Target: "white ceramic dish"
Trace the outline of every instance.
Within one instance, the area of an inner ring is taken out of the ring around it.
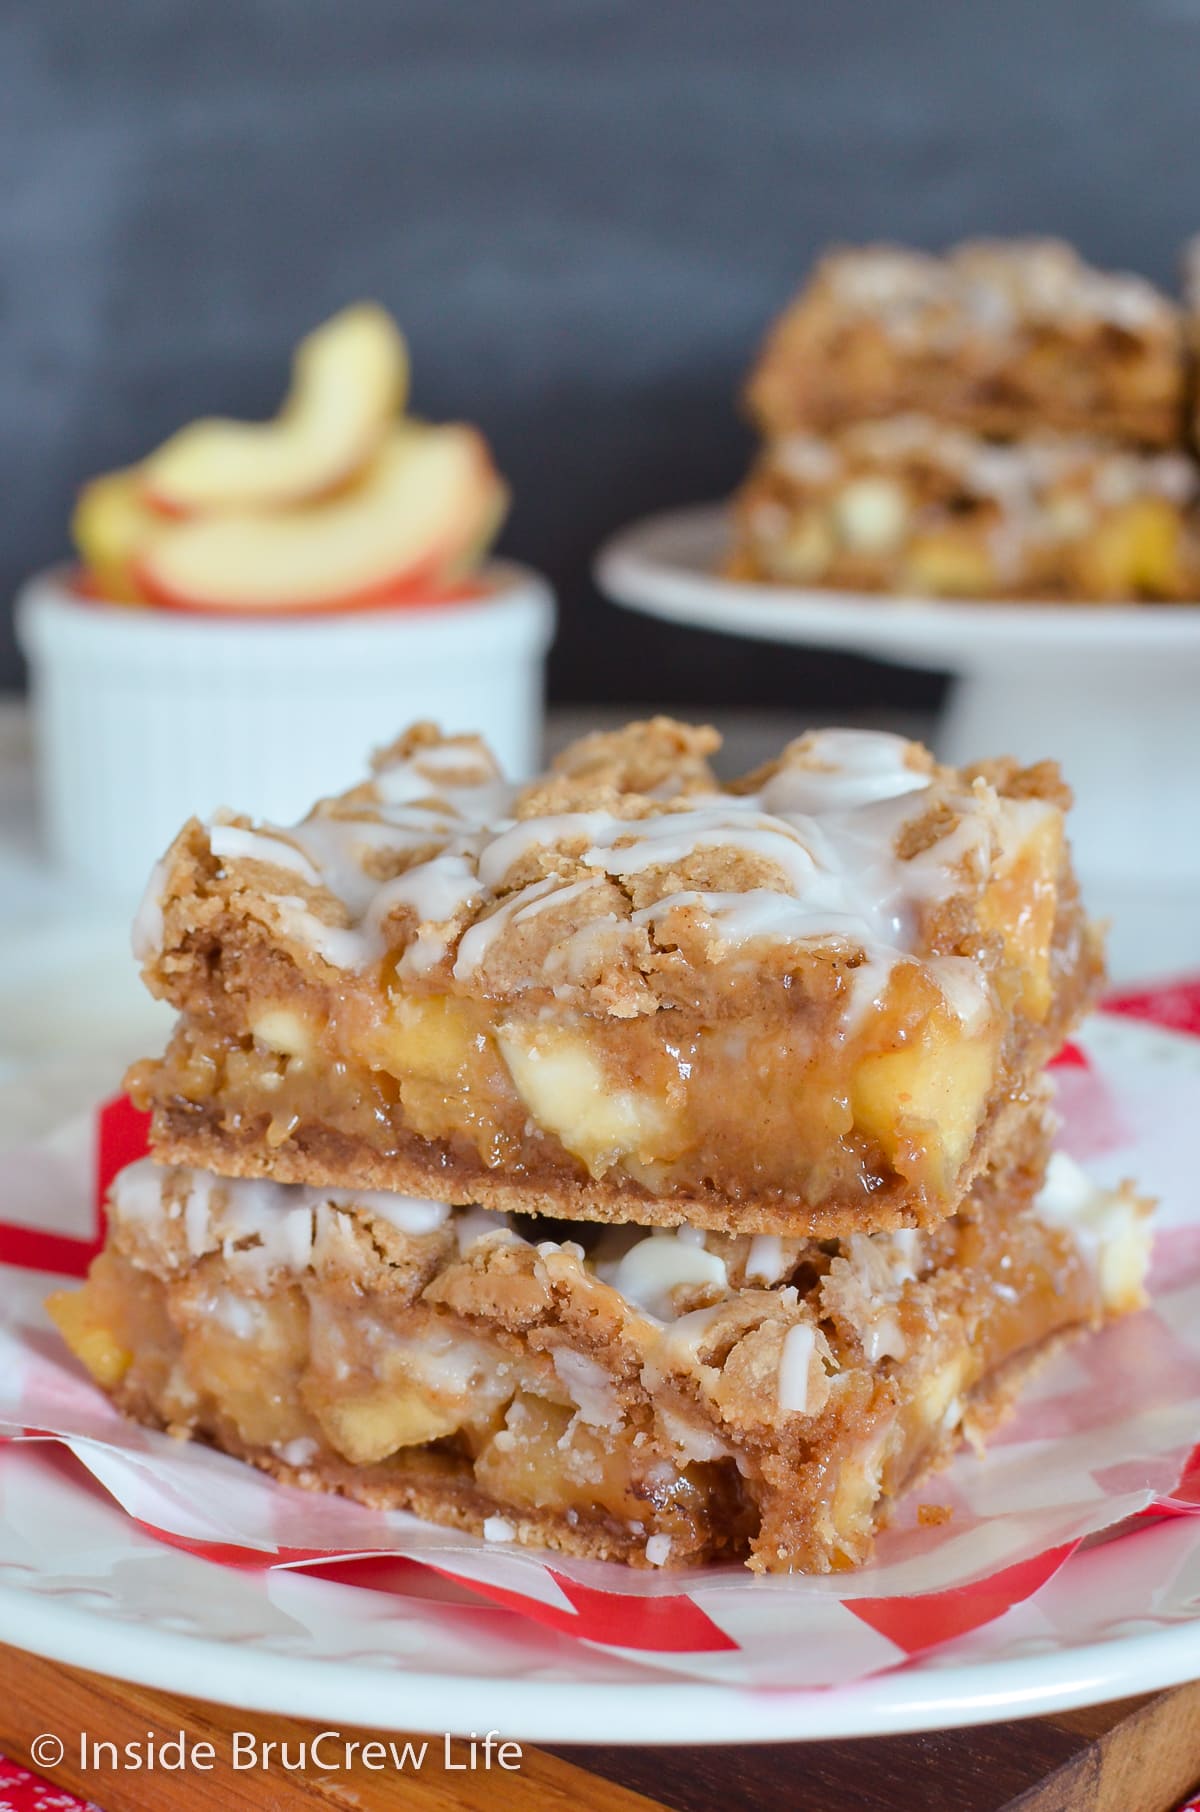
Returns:
[[[1072,836],[1081,873],[1110,882],[1148,874],[1161,888],[1200,890],[1200,815],[1195,778],[1200,760],[1200,607],[1031,605],[892,598],[738,582],[718,576],[729,528],[725,506],[704,506],[649,518],[620,533],[601,550],[595,568],[600,587],[619,604],[694,627],[760,639],[845,649],[957,675],[938,749],[946,760],[960,761],[1008,751],[1030,760],[1054,754],[1078,793]]]
[[[488,596],[431,609],[370,610],[308,619],[247,620],[97,604],[79,596],[62,567],[34,577],[18,599],[18,633],[30,663],[46,841],[56,866],[74,881],[117,902],[135,903],[150,866],[185,820],[226,804],[285,824],[298,818],[315,800],[363,777],[367,753],[418,718],[433,718],[449,730],[480,730],[510,773],[532,773],[540,758],[544,661],[554,628],[553,596],[545,582],[526,568],[497,562],[482,573]]]

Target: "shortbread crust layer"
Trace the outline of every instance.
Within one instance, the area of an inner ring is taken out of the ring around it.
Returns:
[[[156,1151],[162,1161],[238,1177],[341,1188],[358,1187],[408,1194],[433,1192],[459,1203],[590,1224],[621,1223],[666,1227],[693,1226],[719,1232],[829,1238],[857,1230],[881,1231],[935,1223],[950,1207],[889,1184],[876,1185],[863,1202],[805,1201],[785,1171],[779,1189],[727,1193],[706,1183],[656,1196],[631,1178],[590,1177],[577,1166],[550,1161],[513,1164],[498,1172],[485,1167],[469,1140],[454,1138],[431,1151],[428,1142],[388,1133],[387,1150],[369,1132],[355,1134],[343,1124],[306,1120],[286,1139],[272,1145],[270,1123],[262,1116],[226,1123],[217,1109],[205,1114],[190,1104],[157,1110],[154,1123]],[[1040,1077],[1016,1098],[999,1102],[977,1134],[970,1167],[979,1173],[993,1167],[1040,1174],[1051,1136],[1043,1113],[1049,1098],[1048,1084]],[[346,1111],[367,1125],[378,1109],[367,1078],[357,1077]]]

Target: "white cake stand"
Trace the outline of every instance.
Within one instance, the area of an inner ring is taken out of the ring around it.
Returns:
[[[1077,793],[1072,832],[1079,871],[1098,883],[1106,899],[1153,888],[1200,905],[1200,606],[1078,606],[982,603],[896,598],[735,582],[717,574],[729,530],[723,506],[702,506],[649,518],[619,533],[603,547],[596,562],[596,582],[614,602],[668,620],[739,636],[841,649],[953,674],[954,682],[937,752],[951,763],[1006,752],[1030,761],[1053,754]]]

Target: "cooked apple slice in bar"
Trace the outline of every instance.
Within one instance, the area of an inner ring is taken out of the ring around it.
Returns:
[[[507,496],[482,435],[466,425],[408,426],[394,433],[360,485],[349,493],[304,512],[261,515],[250,512],[182,523],[158,540],[138,568],[138,580],[155,603],[182,609],[269,612],[359,607],[438,588],[460,573],[462,562],[497,525]]]
[[[142,466],[144,500],[162,512],[185,515],[231,509],[266,509],[309,502],[352,480],[376,454],[404,403],[408,384],[408,359],[404,339],[386,310],[366,302],[345,309],[301,342],[294,359],[291,390],[277,419],[261,424],[214,418],[193,422],[169,438]]]

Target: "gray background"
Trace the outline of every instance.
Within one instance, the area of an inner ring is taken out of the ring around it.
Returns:
[[[1200,223],[1195,124],[1200,115],[1199,0],[929,0],[788,4],[776,0],[53,0],[5,1],[0,18],[0,597],[30,568],[62,554],[71,495],[82,477],[137,456],[197,412],[271,413],[282,391],[290,343],[345,300],[374,294],[397,311],[414,348],[415,404],[425,414],[479,419],[517,490],[505,548],[546,568],[562,588],[565,624],[552,675],[559,698],[785,702],[924,699],[931,683],[845,660],[660,630],[602,606],[587,585],[588,554],[607,531],[642,510],[719,494],[738,478],[750,446],[732,397],[761,329],[825,241],[885,235],[935,246],[967,231],[1063,230],[1092,257],[1170,281],[1180,241]],[[0,623],[0,685],[20,681],[6,619]]]

